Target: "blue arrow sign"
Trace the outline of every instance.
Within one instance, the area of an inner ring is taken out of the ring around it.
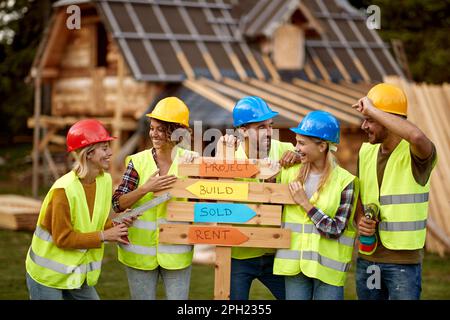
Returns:
[[[195,203],[194,210],[194,222],[224,223],[243,223],[247,221],[256,216],[256,212],[248,207],[249,206],[243,204],[229,203]]]

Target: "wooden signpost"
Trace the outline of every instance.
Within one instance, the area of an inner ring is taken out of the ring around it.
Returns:
[[[230,178],[251,178],[268,179],[278,174],[264,162],[256,160],[247,160],[243,161],[208,158],[197,158],[192,164],[179,164],[179,175],[201,177],[196,179],[189,178],[179,179],[169,191],[173,198],[183,198],[205,200],[210,202],[170,201],[167,205],[167,221],[194,222],[190,225],[182,224],[160,224],[159,241],[163,243],[180,244],[205,244],[216,245],[215,280],[214,299],[229,300],[231,264],[231,247],[290,248],[290,230],[280,228],[281,222],[282,204],[294,204],[287,185],[230,180]],[[221,180],[211,180],[216,177]]]

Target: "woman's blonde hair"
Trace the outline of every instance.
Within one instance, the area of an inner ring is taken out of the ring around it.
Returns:
[[[98,144],[93,144],[77,150],[73,151],[72,154],[75,160],[75,162],[72,170],[76,173],[79,178],[83,179],[88,174],[89,168],[87,163],[88,159],[87,158],[88,154],[96,149],[97,145]]]
[[[309,137],[314,143],[319,144],[323,142],[327,143],[326,158],[326,163],[324,172],[323,172],[317,188],[317,192],[319,196],[322,189],[330,176],[333,169],[337,164],[337,160],[334,154],[330,149],[335,149],[326,141],[317,138]],[[311,163],[307,163],[301,165],[299,173],[297,180],[303,185],[304,185],[307,179],[311,169]]]

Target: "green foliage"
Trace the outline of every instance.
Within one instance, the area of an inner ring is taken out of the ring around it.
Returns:
[[[393,39],[398,39],[403,42],[412,75],[414,80],[420,82],[441,83],[450,81],[450,74],[449,70],[450,60],[450,39],[448,32],[450,25],[450,1],[434,0],[404,0],[400,1],[378,0],[350,0],[350,3],[357,8],[365,8],[370,5],[378,5],[381,10],[381,29],[378,31],[383,40],[389,43]]]
[[[29,0],[17,0],[12,2],[12,6],[7,5],[8,1],[2,1],[0,4],[0,15],[4,17],[6,15],[11,16],[16,15],[18,19],[12,19],[8,21],[4,19],[0,19],[0,33],[4,34],[12,32],[13,38],[3,38],[0,44],[0,118],[6,120],[4,124],[0,128],[0,134],[6,141],[10,140],[13,135],[20,134],[31,134],[30,130],[26,126],[27,118],[33,114],[33,89],[30,84],[24,83],[29,72],[40,40],[46,23],[50,14],[50,0],[41,0],[37,1]]]

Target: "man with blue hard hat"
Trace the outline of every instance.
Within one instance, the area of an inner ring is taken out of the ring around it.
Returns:
[[[295,148],[292,143],[285,143],[272,139],[273,129],[273,118],[277,116],[279,112],[274,112],[262,98],[254,96],[247,96],[237,102],[233,110],[233,126],[237,131],[239,138],[233,135],[226,135],[219,139],[216,157],[224,157],[224,145],[232,147],[234,159],[266,159],[273,167],[280,166],[290,166],[301,161],[295,152]],[[232,252],[230,300],[247,300],[252,282],[257,279],[266,286],[277,299],[285,299],[285,291],[284,278],[273,274],[273,266],[275,249],[233,247]],[[259,179],[245,179],[245,180],[259,182]]]

